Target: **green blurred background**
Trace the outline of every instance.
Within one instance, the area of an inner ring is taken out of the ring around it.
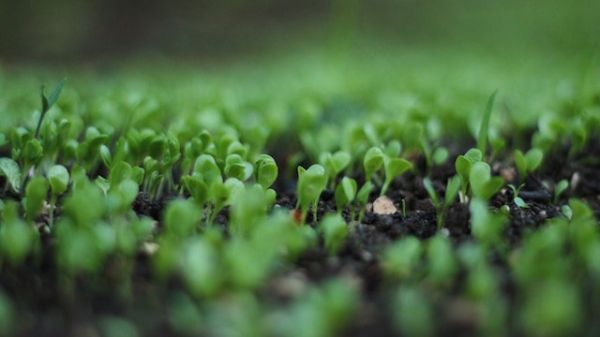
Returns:
[[[239,59],[249,55],[277,52],[292,53],[315,47],[345,53],[366,48],[376,51],[380,48],[398,48],[413,49],[425,46],[445,49],[468,48],[482,49],[500,53],[508,51],[516,54],[530,50],[571,55],[594,51],[600,38],[600,0],[559,1],[515,0],[500,1],[478,0],[453,1],[449,0],[428,1],[408,0],[293,0],[283,1],[267,0],[199,1],[185,0],[95,0],[13,1],[0,1],[0,64],[86,64],[128,58],[183,58],[201,61]]]

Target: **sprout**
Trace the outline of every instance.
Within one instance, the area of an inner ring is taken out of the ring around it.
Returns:
[[[34,246],[35,233],[33,227],[29,225],[20,219],[17,214],[17,204],[9,200],[4,206],[2,222],[0,224],[0,253],[1,251],[0,258],[6,257],[8,261],[14,265],[20,265],[27,256],[32,250]]]
[[[383,186],[381,190],[380,195],[385,195],[390,185],[394,178],[401,175],[407,171],[412,168],[412,163],[404,159],[400,158],[390,158],[386,156],[384,158],[385,180]]]
[[[457,265],[451,244],[447,238],[439,234],[429,239],[427,246],[427,253],[428,279],[435,284],[440,285],[447,284],[455,274],[457,270]]]
[[[527,208],[529,207],[525,201],[519,196],[521,190],[524,186],[524,184],[520,185],[517,189],[514,185],[510,184],[507,186],[511,189],[513,196],[513,201],[516,206],[520,208]]]
[[[48,171],[47,175],[51,190],[49,225],[52,226],[54,222],[54,214],[56,206],[56,201],[57,197],[65,193],[68,187],[69,182],[70,178],[69,174],[67,170],[64,166],[60,165],[56,165],[51,167]]]
[[[328,179],[332,188],[334,187],[337,176],[349,165],[351,161],[351,157],[350,153],[343,151],[339,151],[333,154],[327,152],[320,155],[320,163],[325,168]]]
[[[524,182],[526,178],[529,174],[537,169],[541,164],[543,160],[544,153],[540,149],[534,148],[524,154],[519,150],[514,151],[514,159],[519,175],[520,181]]]
[[[34,177],[27,185],[25,194],[25,198],[23,201],[27,219],[32,222],[39,215],[41,211],[48,192],[48,183],[46,179],[42,177]]]
[[[58,83],[51,92],[47,97],[45,93],[45,88],[46,87],[42,86],[41,91],[41,101],[42,105],[40,115],[36,129],[34,134],[34,138],[38,138],[41,128],[43,120],[46,114],[51,107],[55,104],[59,97],[62,91],[66,81],[64,79]]]
[[[301,210],[301,214],[302,218],[300,222],[304,223],[308,209],[312,204],[313,214],[313,221],[316,221],[317,207],[320,195],[325,188],[327,181],[326,170],[320,165],[315,164],[306,169],[302,167],[298,167],[298,182],[297,193],[298,201],[296,207]]]
[[[564,179],[555,184],[554,193],[553,204],[557,204],[559,200],[561,195],[568,189],[569,185],[568,181]]]
[[[488,209],[486,202],[480,199],[473,199],[470,204],[471,220],[471,230],[474,237],[486,246],[495,245],[500,241],[502,232],[506,220],[504,216],[500,214],[491,214]]]
[[[504,184],[503,178],[497,177],[491,177],[491,168],[486,162],[475,162],[472,167],[469,176],[469,182],[472,190],[473,196],[484,200],[488,200],[501,189]]]
[[[461,201],[465,202],[469,187],[470,177],[471,170],[474,164],[479,162],[482,160],[483,156],[482,152],[477,149],[471,149],[463,155],[458,156],[455,162],[455,168],[457,173],[461,178]]]
[[[166,233],[175,237],[182,238],[188,237],[196,231],[196,226],[199,222],[200,218],[200,209],[190,201],[184,200],[174,200],[167,205],[164,215],[163,220],[165,227]]]
[[[415,270],[419,264],[421,259],[423,249],[420,240],[412,236],[410,236],[397,241],[386,247],[382,254],[382,266],[386,276],[395,279],[407,279],[413,276]]]
[[[477,139],[477,148],[484,156],[487,150],[487,146],[489,131],[489,127],[491,115],[497,91],[496,91],[489,97],[480,127]]]
[[[251,177],[253,172],[253,165],[243,160],[239,154],[234,153],[227,156],[225,163],[224,173],[226,177],[231,178],[235,178],[241,181],[244,181]]]
[[[371,147],[366,153],[364,157],[363,164],[364,169],[365,173],[365,182],[371,181],[371,180],[375,172],[377,172],[384,165],[385,155],[380,148],[376,147]]]
[[[325,246],[330,255],[335,255],[343,245],[348,235],[348,227],[343,218],[339,215],[327,214],[321,222],[319,226],[320,231],[323,233],[324,238]]]
[[[255,164],[256,170],[255,168],[256,176],[256,182],[262,185],[266,190],[274,183],[277,178],[278,174],[278,168],[274,159],[270,156],[265,154],[261,154],[258,158]]]
[[[443,202],[440,202],[437,193],[434,188],[430,179],[425,177],[423,180],[423,184],[430,197],[433,204],[436,209],[437,219],[437,224],[438,230],[442,228],[444,221],[445,216],[448,209],[452,204],[455,200],[458,194],[461,184],[461,178],[457,175],[448,180],[446,188]]]
[[[336,187],[335,192],[335,197],[336,205],[338,213],[341,213],[343,209],[351,203],[355,199],[357,191],[357,184],[355,180],[347,177],[343,177],[340,184]]]
[[[0,158],[0,176],[6,177],[7,185],[11,187],[13,191],[18,193],[21,188],[21,174],[19,166],[14,160],[7,158]]]
[[[367,181],[361,188],[358,192],[356,196],[356,200],[358,205],[359,205],[360,209],[358,221],[360,222],[364,216],[365,212],[366,204],[368,203],[370,194],[371,194],[374,189],[374,185],[369,181]]]
[[[423,292],[416,288],[403,287],[398,292],[393,301],[394,322],[397,328],[403,335],[410,336],[430,336],[434,334],[435,328],[434,314],[433,309],[428,299]]]

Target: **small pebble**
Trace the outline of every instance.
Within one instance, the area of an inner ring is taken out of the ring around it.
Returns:
[[[450,233],[448,229],[446,228],[442,228],[440,231],[441,234],[445,237],[449,237],[450,235]]]
[[[373,203],[373,211],[375,214],[382,215],[389,215],[393,214],[397,212],[397,208],[394,205],[393,201],[389,198],[386,196],[379,196]]]
[[[570,183],[571,191],[575,191],[576,190],[581,179],[579,172],[576,172],[572,175]]]

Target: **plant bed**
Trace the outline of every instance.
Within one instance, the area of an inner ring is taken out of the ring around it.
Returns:
[[[600,328],[593,316],[600,306],[600,227],[600,143],[597,92],[588,94],[572,111],[546,96],[541,100],[557,110],[519,123],[519,116],[499,107],[510,104],[511,97],[491,95],[475,81],[469,89],[450,89],[455,99],[395,101],[375,90],[367,77],[362,99],[351,100],[357,88],[336,82],[338,92],[322,94],[326,87],[305,91],[276,85],[273,93],[252,92],[252,76],[248,83],[229,97],[227,92],[197,97],[193,81],[162,90],[150,86],[130,95],[121,91],[126,85],[95,83],[80,87],[60,84],[42,96],[41,108],[32,119],[0,129],[0,334],[23,336],[359,336],[432,335],[451,336],[502,335],[545,336],[595,335]],[[467,114],[461,108],[471,105],[477,107]],[[399,85],[393,98],[407,90]],[[507,120],[498,123],[498,109]],[[167,117],[163,111],[183,111]],[[178,91],[185,99],[170,97]],[[415,84],[415,92],[428,91]]]

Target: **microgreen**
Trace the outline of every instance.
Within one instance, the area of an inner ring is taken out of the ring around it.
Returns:
[[[276,164],[274,159],[270,156],[265,154],[261,154],[256,161],[255,166],[256,178],[256,182],[262,185],[266,189],[270,187],[274,183],[277,178],[278,174],[278,168]]]
[[[513,202],[517,207],[522,208],[527,208],[529,207],[525,201],[519,196],[521,190],[524,186],[524,184],[521,184],[518,188],[511,184],[507,186],[511,189],[513,196]]]
[[[553,200],[554,204],[557,204],[562,194],[569,188],[569,184],[567,180],[563,179],[556,184],[554,188],[554,195]]]
[[[321,165],[325,168],[331,187],[335,185],[336,177],[350,164],[351,158],[350,153],[343,151],[339,151],[333,154],[326,152],[320,155],[320,161]]]
[[[437,224],[438,229],[442,228],[444,222],[444,218],[446,213],[448,209],[452,204],[455,200],[458,195],[461,184],[461,179],[458,175],[449,179],[446,186],[445,193],[443,201],[439,201],[438,195],[430,179],[425,177],[423,180],[423,185],[425,189],[429,195],[434,206],[436,208]]]
[[[497,91],[494,91],[489,98],[484,112],[479,131],[477,138],[477,149],[484,155],[486,154],[488,138],[489,136],[489,128],[490,120]]]
[[[339,215],[330,215],[325,216],[319,225],[319,228],[322,233],[324,238],[325,246],[329,254],[334,255],[340,250],[345,242],[348,235],[348,227],[343,218]]]
[[[45,86],[42,86],[41,91],[41,107],[40,116],[34,134],[34,138],[38,138],[41,129],[42,123],[46,114],[55,103],[57,102],[64,87],[66,80],[62,79],[53,89],[47,97],[45,91]]]
[[[6,177],[7,184],[5,188],[6,191],[10,185],[14,192],[19,192],[21,187],[21,172],[18,164],[14,160],[7,158],[0,158],[0,176]]]
[[[357,191],[357,184],[355,180],[347,177],[343,177],[341,181],[337,186],[335,190],[335,195],[336,205],[338,213],[341,213],[344,208],[354,201]]]
[[[325,169],[321,165],[315,164],[306,169],[302,167],[298,167],[298,184],[297,191],[298,201],[296,207],[301,210],[302,216],[302,222],[304,222],[308,209],[312,206],[314,219],[316,222],[317,207],[320,195],[325,188],[327,183],[327,177]]]
[[[407,279],[414,273],[421,260],[423,248],[420,241],[414,237],[410,236],[397,241],[385,248],[382,257],[382,266],[385,273],[388,278],[397,279]]]
[[[484,200],[488,200],[501,189],[504,184],[503,178],[498,177],[491,177],[491,168],[486,162],[475,162],[472,167],[469,174],[469,182],[474,197],[480,198]]]
[[[404,159],[400,158],[392,158],[385,156],[384,160],[385,180],[381,190],[380,195],[385,195],[390,185],[394,178],[401,175],[412,168],[412,163]]]
[[[534,171],[541,165],[544,155],[541,149],[533,148],[525,154],[519,150],[514,151],[514,156],[515,164],[517,168],[519,175],[520,181],[524,182],[527,177],[530,173]]]
[[[370,181],[375,173],[380,170],[384,163],[386,157],[382,150],[378,147],[371,147],[366,153],[364,157],[363,164],[365,175],[366,181]]]

